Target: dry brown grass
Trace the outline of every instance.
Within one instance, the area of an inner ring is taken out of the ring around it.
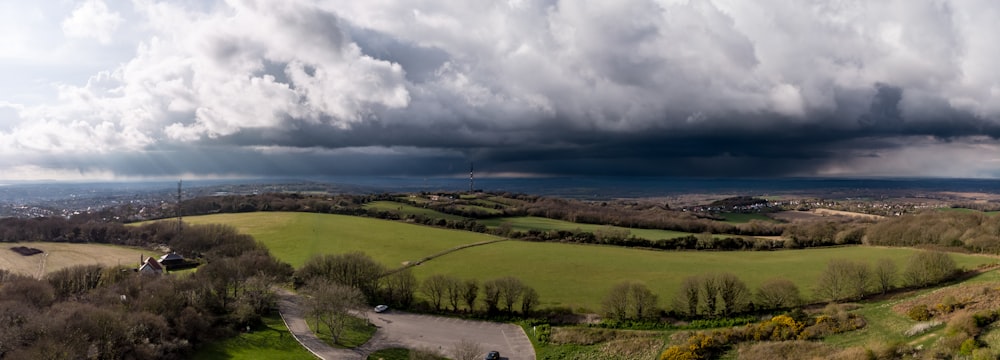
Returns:
[[[644,339],[659,338],[663,336],[662,332],[652,331],[623,330],[594,328],[572,327],[553,327],[550,341],[555,344],[566,344],[589,345],[624,339]]]
[[[964,309],[971,314],[983,310],[994,310],[1000,307],[1000,283],[995,282],[953,286],[940,289],[899,303],[893,306],[892,310],[905,317],[908,310],[919,305],[926,305],[931,311],[935,319],[947,321],[955,310]]]
[[[877,215],[854,212],[836,210],[828,209],[813,209],[812,212],[821,216],[842,216],[858,218],[863,218],[875,220],[884,218],[883,216]]]
[[[141,255],[158,257],[159,253],[153,251],[101,244],[80,244],[36,242],[32,243],[3,243],[0,249],[0,269],[5,269],[20,274],[37,277],[64,268],[79,265],[137,265]],[[16,246],[23,246],[40,249],[45,253],[29,256],[23,256],[9,249]]]
[[[657,338],[633,338],[631,339],[622,339],[610,341],[601,345],[599,350],[601,359],[612,360],[654,359],[665,348],[664,340]]]
[[[844,219],[851,218],[861,218],[875,220],[884,218],[883,216],[877,215],[854,212],[826,209],[813,209],[809,211],[797,211],[791,210],[768,214],[768,216],[781,221],[791,222],[802,221],[816,221],[821,220],[825,221],[831,218],[840,218]]]

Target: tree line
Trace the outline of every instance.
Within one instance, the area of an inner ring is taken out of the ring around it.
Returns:
[[[388,268],[360,251],[341,254],[324,254],[311,257],[292,276],[293,284],[309,297],[308,312],[328,329],[336,341],[348,322],[368,305],[383,304],[396,309],[407,309],[441,313],[446,312],[490,318],[500,316],[531,316],[539,304],[539,296],[536,290],[515,277],[506,276],[481,282],[475,279],[463,279],[449,275],[433,275],[420,282],[409,267],[398,272]],[[418,293],[424,300],[418,301]]]
[[[874,265],[861,261],[842,259],[830,260],[813,285],[814,298],[810,300],[803,297],[797,285],[788,279],[779,277],[766,280],[753,290],[738,276],[731,273],[713,273],[690,276],[683,279],[677,293],[671,298],[669,315],[688,319],[709,318],[728,318],[739,314],[793,309],[809,302],[832,302],[860,300],[875,294],[882,294],[901,287],[910,288],[920,288],[950,280],[960,273],[953,259],[945,253],[933,251],[920,251],[909,257],[904,268],[900,271],[893,260],[886,258],[877,260]],[[657,306],[658,296],[641,283],[626,281],[612,287],[602,302],[602,314],[606,320],[616,323],[656,321],[665,314]]]

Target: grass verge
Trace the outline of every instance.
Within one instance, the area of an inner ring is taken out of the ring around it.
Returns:
[[[360,346],[367,342],[376,332],[377,328],[364,319],[351,317],[344,332],[340,337],[339,342],[334,342],[331,333],[323,326],[317,326],[317,322],[313,319],[307,319],[307,323],[311,331],[320,339],[331,346],[339,348],[355,348]]]
[[[314,356],[299,344],[289,332],[277,313],[263,318],[263,325],[248,333],[242,333],[232,338],[203,345],[195,354],[193,359],[197,360],[244,359],[310,360],[316,360]]]

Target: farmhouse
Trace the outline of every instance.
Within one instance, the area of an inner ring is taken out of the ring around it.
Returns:
[[[175,253],[170,253],[168,254],[162,255],[158,261],[163,267],[167,269],[171,269],[176,267],[185,265],[186,264],[185,260],[182,256]]]
[[[163,268],[160,263],[153,258],[149,256],[138,270],[138,272],[142,274],[161,275],[163,272]]]

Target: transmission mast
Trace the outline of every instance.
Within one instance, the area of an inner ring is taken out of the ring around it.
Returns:
[[[179,180],[178,182],[176,200],[176,206],[177,228],[178,236],[182,229],[182,209],[181,205],[182,197],[182,180]]]
[[[474,192],[474,163],[470,162],[469,184],[469,192],[472,193]]]

